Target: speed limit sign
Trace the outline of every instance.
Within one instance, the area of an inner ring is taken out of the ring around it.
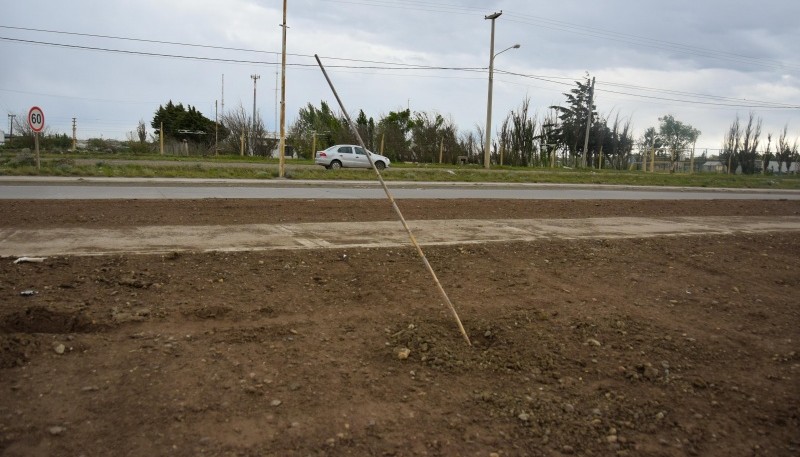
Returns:
[[[38,133],[43,130],[45,121],[43,112],[40,107],[34,106],[29,110],[28,117],[28,121],[29,125],[34,132]]]

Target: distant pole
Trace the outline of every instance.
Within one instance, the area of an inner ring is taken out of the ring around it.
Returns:
[[[311,157],[312,159],[315,158],[316,154],[316,137],[317,133],[316,132],[312,132],[312,144]]]
[[[159,136],[160,146],[160,155],[164,155],[164,133],[163,120],[160,124]]]
[[[74,116],[72,119],[72,152],[76,152],[76,119]]]
[[[280,131],[279,154],[279,177],[282,178],[285,176],[285,106],[286,72],[286,43],[287,27],[286,23],[287,17],[287,0],[283,0],[282,44],[281,73],[281,91],[280,114]]]
[[[653,173],[655,172],[655,146],[653,145],[651,149],[651,155],[650,172]]]
[[[439,160],[439,164],[442,164],[443,160],[443,137],[440,141]]]
[[[694,159],[695,151],[696,139],[693,143],[690,159],[690,174],[694,174]],[[762,170],[763,172],[763,168],[762,166]]]
[[[13,136],[13,128],[14,120],[16,116],[15,114],[8,114],[10,126],[9,138],[12,138]]]
[[[245,134],[244,130],[243,130],[240,137],[240,155],[243,156],[244,156],[244,150]]]
[[[587,121],[585,137],[583,152],[582,162],[582,166],[585,167],[587,166],[588,156],[588,145],[591,125],[592,123],[592,111],[594,88],[595,83],[595,79],[593,76],[591,83],[589,91],[589,102],[587,108]]]
[[[257,73],[250,76],[252,77],[254,83],[253,98],[253,118],[251,135],[250,144],[250,154],[251,156],[255,155],[255,149],[256,127],[256,86],[257,80],[261,77]]]
[[[385,133],[382,133],[381,138],[380,150],[380,154],[383,155],[384,153],[384,149]]]

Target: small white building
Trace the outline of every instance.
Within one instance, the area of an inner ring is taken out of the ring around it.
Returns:
[[[6,139],[6,135],[4,131],[2,130],[0,130],[0,145],[4,145]]]
[[[796,162],[792,163],[788,170],[784,162],[779,165],[778,161],[771,160],[767,166],[767,171],[775,173],[798,173],[800,170],[800,163]]]

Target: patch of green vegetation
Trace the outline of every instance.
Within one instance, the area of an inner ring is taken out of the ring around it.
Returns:
[[[733,175],[714,173],[647,173],[639,171],[625,171],[605,170],[497,167],[487,170],[479,165],[459,166],[431,164],[405,164],[394,164],[382,173],[386,181],[399,181],[528,183],[557,184],[608,184],[612,185],[774,189],[800,189],[800,175]],[[32,176],[139,177],[226,179],[273,179],[278,177],[277,159],[269,159],[237,156],[183,157],[153,155],[132,157],[119,154],[45,154],[41,161],[41,169],[37,170],[30,154],[3,153],[0,157],[0,175]],[[371,181],[376,179],[373,171],[368,169],[350,169],[328,170],[318,166],[296,166],[314,164],[309,160],[288,159],[285,178],[301,180]],[[243,166],[235,163],[257,163],[264,166]]]

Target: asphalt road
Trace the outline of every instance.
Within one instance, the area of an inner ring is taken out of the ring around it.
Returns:
[[[384,199],[386,194],[377,182],[363,181],[237,180],[216,179],[212,180],[125,178],[0,177],[0,199],[195,199],[218,198],[271,199]],[[591,185],[408,182],[388,182],[393,198],[402,199],[452,199],[471,198],[478,199],[607,200],[704,200],[727,199],[762,200],[800,200],[800,191],[784,190],[712,189]]]

